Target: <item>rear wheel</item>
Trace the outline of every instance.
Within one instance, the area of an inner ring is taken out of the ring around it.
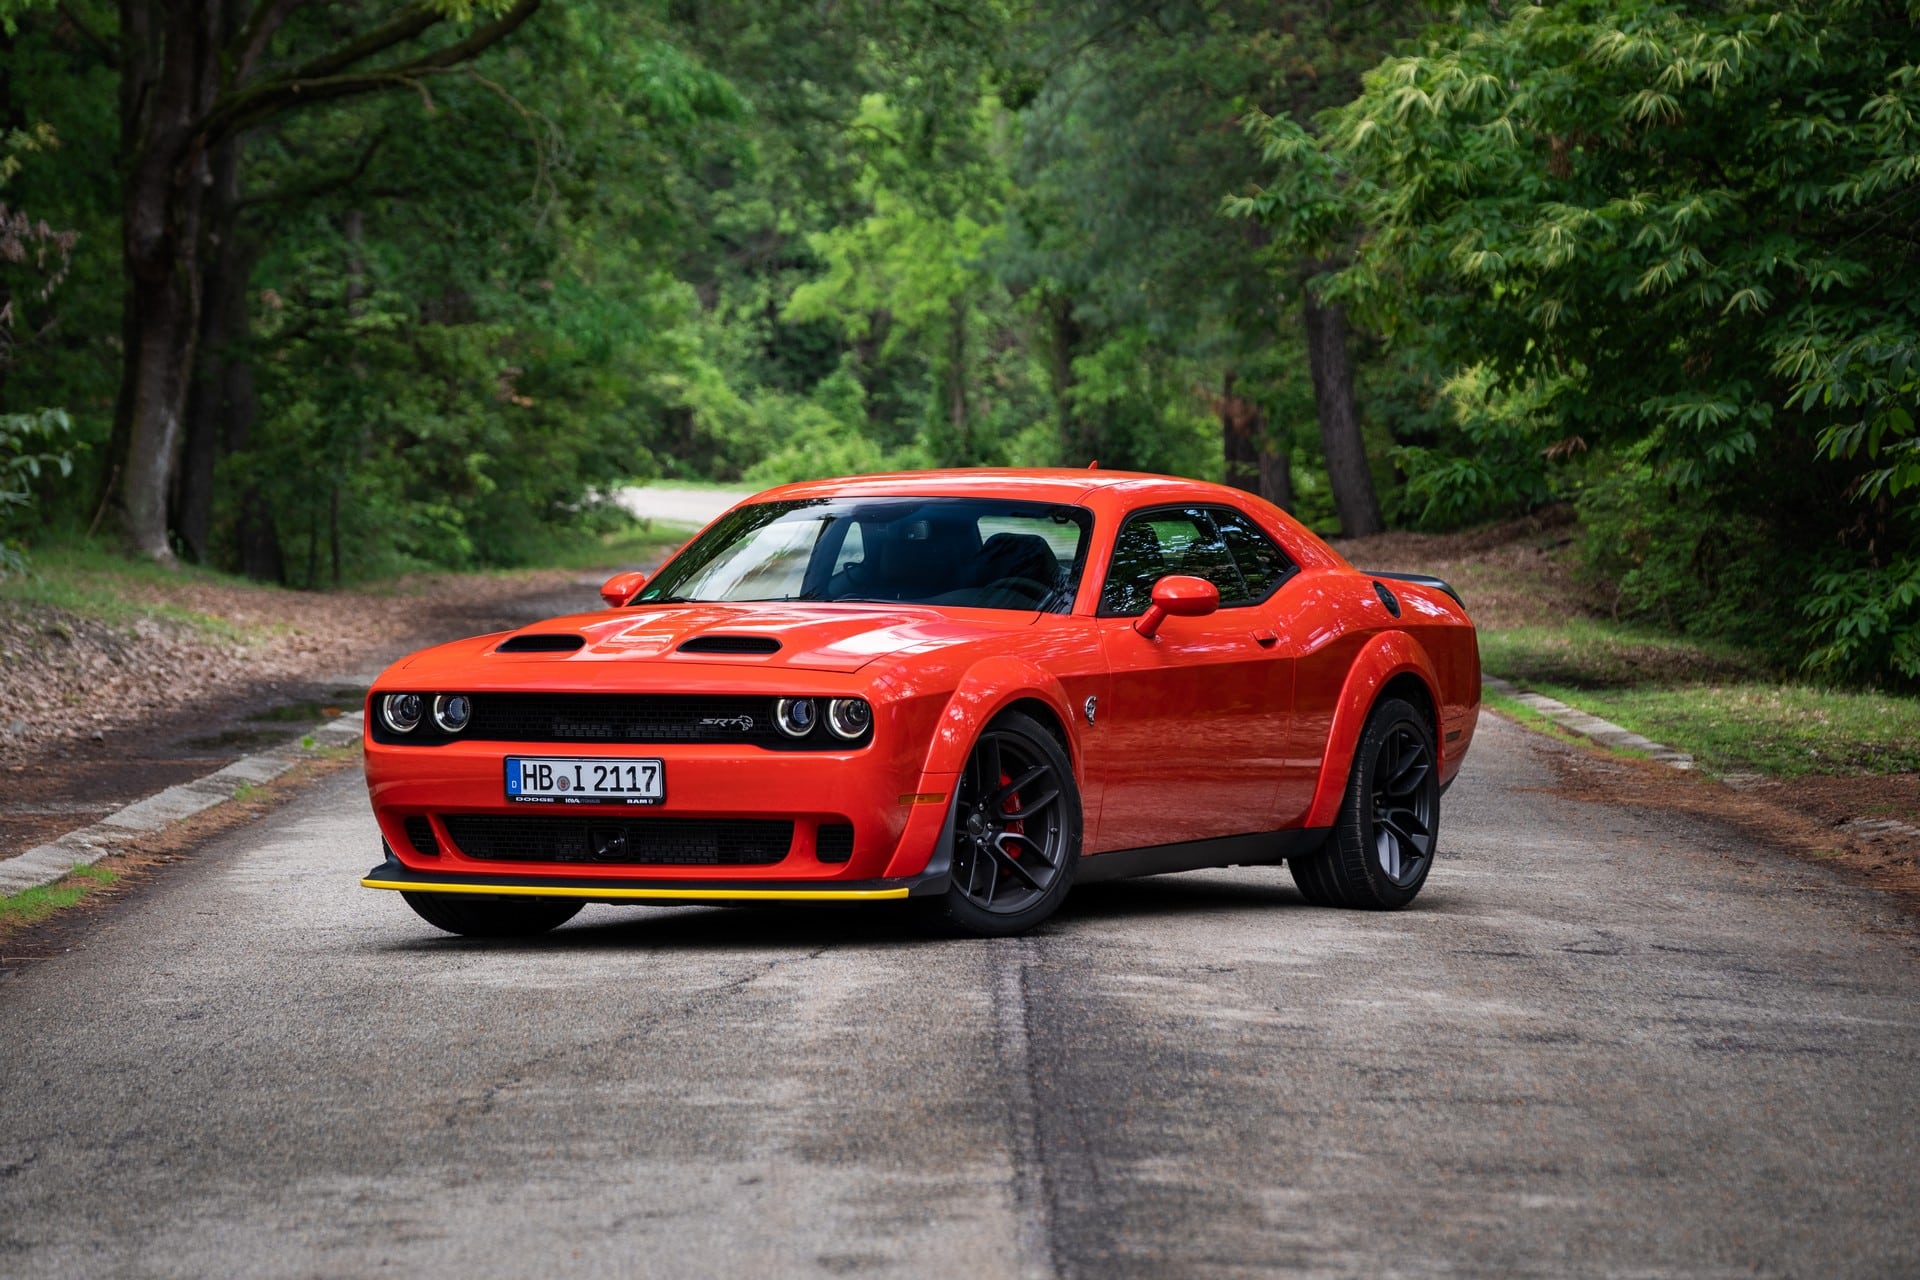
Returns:
[[[461,936],[499,938],[534,936],[555,929],[575,916],[584,904],[576,900],[534,897],[500,897],[403,891],[402,897],[421,918],[438,928]]]
[[[1405,700],[1389,699],[1378,704],[1369,717],[1356,751],[1342,808],[1323,851],[1309,858],[1290,860],[1289,867],[1302,894],[1313,904],[1382,910],[1403,908],[1417,896],[1430,870],[1435,850],[1439,812],[1439,776],[1432,732],[1422,714]]]
[[[979,736],[957,787],[954,842],[950,849],[951,883],[938,911],[947,924],[964,932],[986,936],[1011,935],[1030,929],[1057,909],[1069,889],[1081,847],[1082,821],[1080,798],[1068,755],[1050,733],[1031,717],[1012,711],[998,718]]]

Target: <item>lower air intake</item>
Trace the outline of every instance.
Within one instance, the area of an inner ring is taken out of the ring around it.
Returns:
[[[844,863],[850,860],[854,841],[854,828],[849,824],[820,824],[816,838],[816,858],[824,863]]]
[[[468,857],[481,860],[647,865],[771,865],[785,859],[792,844],[793,822],[773,820],[718,820],[662,818],[628,820],[554,816],[452,815],[441,819],[455,845]]]
[[[409,842],[415,852],[424,856],[436,856],[440,854],[440,847],[429,820],[424,816],[415,816],[405,818],[403,825]]]

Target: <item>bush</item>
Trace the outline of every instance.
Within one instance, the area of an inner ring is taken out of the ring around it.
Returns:
[[[36,522],[40,481],[52,470],[64,478],[72,473],[72,450],[58,447],[58,443],[72,433],[71,418],[63,410],[51,409],[34,414],[0,414],[0,579],[26,570],[27,560],[20,533]]]

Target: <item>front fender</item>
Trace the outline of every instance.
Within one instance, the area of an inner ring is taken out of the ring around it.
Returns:
[[[1016,657],[1000,656],[982,660],[967,670],[941,712],[931,734],[929,750],[922,771],[921,790],[949,793],[943,809],[917,808],[885,874],[891,878],[942,872],[958,802],[957,791],[966,760],[981,731],[1001,712],[1016,702],[1036,700],[1050,707],[1061,725],[1072,726],[1066,694],[1058,679],[1031,662]],[[1078,771],[1079,750],[1069,726],[1068,752]]]
[[[1369,714],[1385,685],[1400,675],[1411,674],[1422,680],[1433,708],[1441,707],[1438,676],[1424,649],[1404,632],[1388,631],[1375,636],[1358,654],[1349,669],[1336,708],[1313,799],[1303,825],[1310,828],[1332,827],[1342,802],[1357,746]],[[1436,731],[1436,760],[1444,765],[1442,736]]]
[[[1068,754],[1078,772],[1080,756],[1069,699],[1059,679],[1027,659],[1004,655],[982,659],[967,670],[946,705],[935,728],[924,770],[930,774],[958,774],[979,734],[994,717],[1017,701],[1038,700],[1049,707],[1059,724],[1066,727]]]

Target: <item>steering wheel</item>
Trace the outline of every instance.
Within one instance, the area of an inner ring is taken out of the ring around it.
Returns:
[[[1054,588],[1029,578],[1017,576],[1009,576],[989,582],[982,590],[989,593],[1004,590],[1030,599],[1036,609],[1054,594]]]

